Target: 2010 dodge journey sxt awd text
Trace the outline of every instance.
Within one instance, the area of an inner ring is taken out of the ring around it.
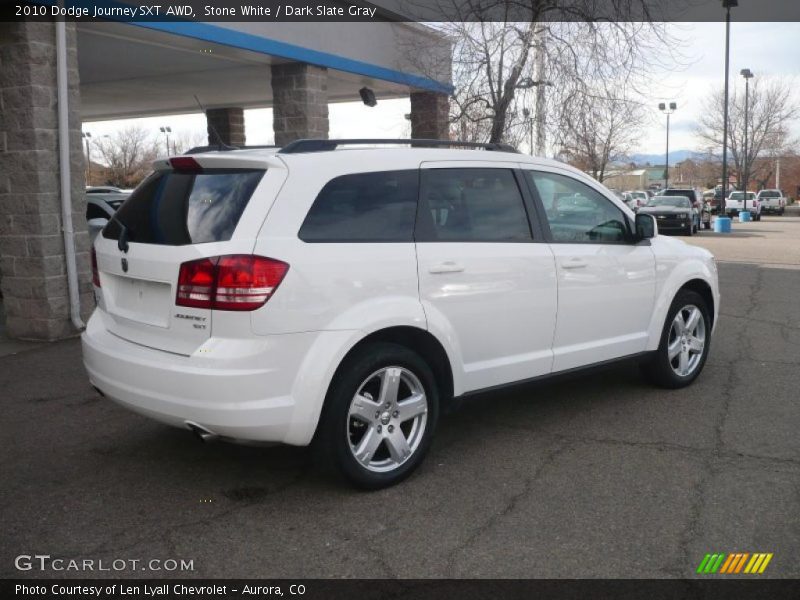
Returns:
[[[97,307],[83,335],[84,362],[92,384],[117,403],[162,422],[223,438],[314,446],[357,486],[376,488],[398,482],[420,464],[430,444],[442,407],[468,393],[624,358],[637,357],[646,376],[658,385],[675,388],[690,384],[703,369],[719,307],[717,272],[711,253],[658,234],[652,216],[634,214],[601,185],[570,166],[489,146],[481,150],[438,147],[362,147],[334,142],[299,141],[281,150],[210,151],[156,161],[154,172],[132,194],[96,239],[92,256]]]

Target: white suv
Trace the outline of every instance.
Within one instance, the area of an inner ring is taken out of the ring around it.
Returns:
[[[487,144],[483,150],[440,147],[346,147],[343,141],[298,141],[280,151],[250,150],[211,152],[156,161],[154,173],[136,189],[96,239],[92,256],[97,307],[82,337],[84,361],[92,384],[111,399],[139,413],[208,437],[314,446],[356,485],[373,489],[397,482],[419,465],[430,444],[440,412],[460,396],[620,359],[637,358],[651,381],[674,389],[690,384],[703,369],[719,307],[717,272],[711,253],[658,234],[652,216],[634,214],[600,184],[572,167]]]

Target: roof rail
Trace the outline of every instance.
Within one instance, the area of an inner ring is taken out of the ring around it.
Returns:
[[[429,139],[301,139],[290,143],[279,150],[279,153],[284,154],[330,151],[342,145],[409,145],[416,147],[470,148],[491,151],[519,153],[514,147],[507,144],[497,143],[484,143],[457,141]]]
[[[270,145],[234,146],[217,144],[212,145],[198,146],[190,149],[183,154],[188,155],[216,151],[230,151],[239,150],[262,149],[273,149],[280,148],[280,146]]]

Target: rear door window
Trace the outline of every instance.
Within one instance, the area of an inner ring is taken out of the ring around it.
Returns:
[[[332,179],[321,190],[310,209],[298,234],[301,240],[314,243],[371,242],[412,242],[417,203],[419,174],[417,170],[399,170],[345,175]]]
[[[111,222],[104,229],[103,236],[109,239],[118,239],[123,225],[127,228],[128,241],[137,243],[178,246],[230,240],[243,212],[265,172],[263,169],[254,170],[230,169],[212,169],[197,173],[157,171],[145,180],[119,209]]]
[[[434,242],[521,242],[533,240],[522,196],[512,170],[497,168],[434,168],[422,170],[422,190],[417,237],[417,241]]]

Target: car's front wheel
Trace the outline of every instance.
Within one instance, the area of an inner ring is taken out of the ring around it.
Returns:
[[[694,381],[703,369],[710,346],[711,324],[709,308],[701,295],[691,290],[681,290],[674,299],[668,312],[658,349],[648,361],[642,364],[643,373],[651,382],[662,387],[675,389],[687,386]]]
[[[388,343],[377,343],[363,346],[343,364],[331,386],[321,418],[315,443],[319,455],[355,485],[368,489],[379,489],[397,483],[409,475],[422,461],[429,447],[437,423],[439,402],[437,387],[431,369],[419,355],[404,346]]]

